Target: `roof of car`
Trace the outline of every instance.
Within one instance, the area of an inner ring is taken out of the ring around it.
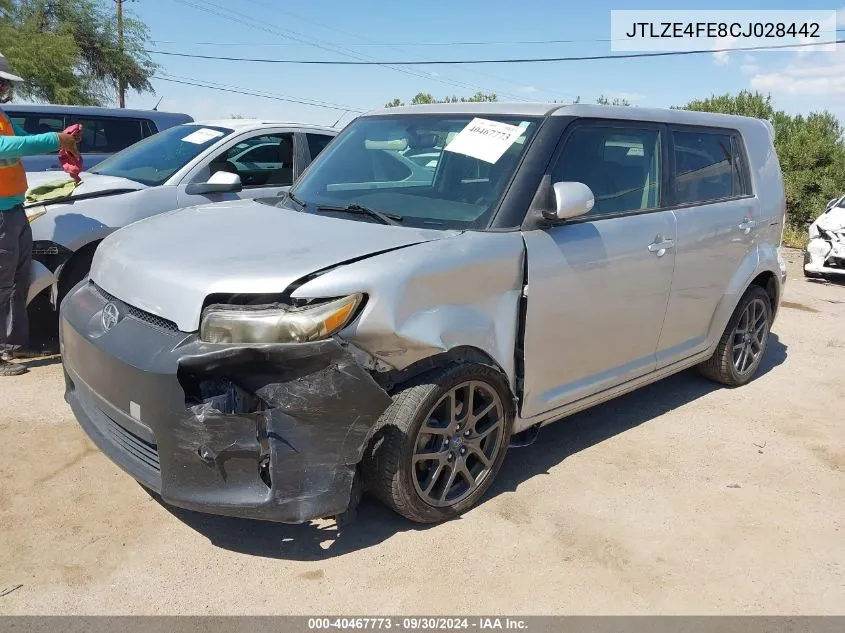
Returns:
[[[49,114],[60,114],[100,116],[150,118],[163,117],[169,117],[192,118],[184,113],[168,112],[153,110],[147,110],[103,107],[95,106],[78,106],[72,105],[48,104],[8,103],[10,104],[3,104],[2,108],[11,112],[20,111],[30,112],[34,114],[44,113]]]
[[[741,126],[753,123],[767,125],[764,120],[742,116],[664,108],[648,108],[591,104],[533,103],[528,102],[461,102],[403,106],[379,109],[369,112],[364,116],[372,116],[402,114],[453,114],[534,116],[567,116],[601,118],[628,119],[694,125]]]
[[[284,127],[301,128],[309,130],[316,130],[337,135],[338,130],[327,126],[298,122],[269,120],[263,119],[252,119],[232,118],[230,119],[218,119],[197,121],[189,124],[203,126],[228,128],[239,131],[283,126]]]

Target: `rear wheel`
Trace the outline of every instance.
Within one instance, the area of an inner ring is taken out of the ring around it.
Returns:
[[[758,286],[753,286],[748,289],[735,310],[726,328],[712,357],[699,366],[699,370],[705,377],[728,386],[739,386],[749,382],[758,369],[766,350],[772,319],[771,299],[764,289]]]
[[[394,402],[383,415],[363,463],[363,472],[368,490],[397,512],[412,521],[430,523],[453,518],[473,506],[487,490],[501,467],[508,447],[513,419],[513,409],[506,380],[494,369],[478,365],[460,365],[438,370],[405,387],[394,396]]]

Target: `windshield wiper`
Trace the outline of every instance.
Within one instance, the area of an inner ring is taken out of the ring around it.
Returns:
[[[368,215],[376,218],[385,224],[392,225],[397,225],[404,220],[403,216],[397,214],[385,213],[354,203],[344,206],[318,205],[317,211],[332,211]]]
[[[287,192],[287,197],[302,208],[306,208],[307,204],[290,191]]]

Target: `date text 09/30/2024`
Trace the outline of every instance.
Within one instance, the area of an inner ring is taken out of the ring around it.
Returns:
[[[452,630],[527,630],[527,623],[523,619],[504,617],[476,617],[472,618],[460,617],[453,618],[445,617],[406,617],[402,618],[376,617],[348,617],[344,618],[308,618],[308,630],[395,630],[399,631]]]

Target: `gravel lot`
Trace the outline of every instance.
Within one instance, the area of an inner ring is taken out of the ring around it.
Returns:
[[[61,366],[55,359],[30,362],[31,373],[0,385],[0,592],[22,585],[0,598],[0,614],[451,614],[684,613],[842,614],[845,592],[845,286],[804,281],[799,252],[790,252],[790,279],[760,376],[748,386],[736,390],[720,389],[688,371],[547,428],[533,447],[512,450],[486,501],[457,521],[425,528],[409,524],[377,504],[365,500],[355,523],[338,532],[330,521],[297,527],[207,516],[164,507],[108,461],[84,436],[62,398]]]

